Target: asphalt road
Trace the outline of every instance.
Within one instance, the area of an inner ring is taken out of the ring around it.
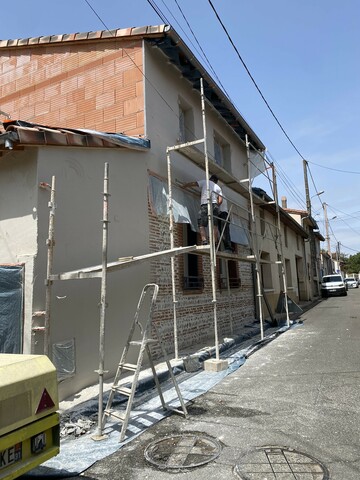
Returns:
[[[174,414],[150,428],[119,451],[96,463],[83,474],[85,479],[158,480],[174,478],[202,480],[239,478],[245,480],[360,480],[360,423],[359,419],[360,361],[360,289],[349,290],[347,297],[325,299],[316,306],[302,315],[303,325],[286,332],[253,354],[245,364],[207,393],[198,398],[189,406],[187,419]],[[159,468],[144,458],[145,449],[148,456]]]

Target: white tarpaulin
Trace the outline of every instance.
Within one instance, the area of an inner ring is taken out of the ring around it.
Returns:
[[[250,173],[251,179],[255,178],[266,170],[266,165],[262,154],[261,156],[258,152],[250,151]]]
[[[200,207],[200,200],[180,189],[176,187],[172,189],[174,222],[179,223],[186,223],[190,224],[193,231],[198,231],[197,221]],[[150,195],[155,214],[165,216],[169,214],[169,209],[168,186],[166,182],[154,176],[150,175],[149,180]],[[232,242],[243,245],[249,245],[248,224],[246,220],[235,215],[231,215],[230,222],[230,234]]]

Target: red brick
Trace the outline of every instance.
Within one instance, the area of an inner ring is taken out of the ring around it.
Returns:
[[[126,86],[130,84],[136,84],[136,82],[140,81],[144,78],[143,77],[142,71],[138,68],[134,66],[134,67],[124,72],[124,78],[123,76],[124,82],[124,86]]]
[[[116,120],[116,131],[125,133],[126,135],[128,131],[132,129],[136,129],[137,128],[136,119],[136,114],[134,114],[126,117],[120,118]]]
[[[78,85],[77,77],[70,77],[61,82],[61,86],[60,90],[62,94],[64,94],[68,93],[77,89]]]
[[[96,100],[95,98],[91,98],[89,99],[83,100],[76,103],[76,105],[77,113],[82,114],[84,114],[88,112],[93,111],[96,109]]]
[[[38,102],[35,106],[35,118],[39,117],[38,116],[46,114],[50,112],[50,102]]]
[[[85,128],[91,128],[88,126],[92,125],[96,125],[96,130],[101,130],[101,125],[103,122],[103,116],[102,111],[99,111],[94,110],[87,112],[84,114],[84,118]]]
[[[118,117],[119,118],[123,117],[123,106],[120,104],[114,104],[114,105],[107,107],[106,106],[103,110],[103,116],[104,122],[106,122],[111,120],[115,121]],[[115,122],[114,124],[115,127]]]
[[[50,100],[50,111],[52,112],[56,110],[59,110],[66,105],[66,96],[65,94],[61,94],[53,97]]]
[[[69,120],[70,119],[75,118],[78,116],[77,105],[75,104],[69,104],[60,108],[60,117],[61,119],[65,119],[67,123]]]
[[[106,92],[96,97],[96,109],[101,109],[105,107],[113,105],[115,100],[115,92],[113,91],[109,91],[111,92]]]

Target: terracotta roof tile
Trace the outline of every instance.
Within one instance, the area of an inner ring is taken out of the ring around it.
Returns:
[[[63,38],[63,35],[52,35],[50,39],[51,44],[52,43],[57,42],[61,42]]]
[[[113,37],[138,36],[153,34],[160,34],[165,32],[169,29],[167,25],[158,25],[156,26],[151,26],[135,27],[119,29],[84,32],[80,32],[68,34],[50,35],[38,37],[34,37],[25,39],[16,39],[0,40],[0,48],[13,47],[27,45],[32,45],[72,41],[78,41],[98,39],[102,38],[105,39]]]
[[[44,146],[48,145],[57,146],[98,147],[107,148],[126,148],[138,150],[147,150],[150,146],[150,141],[138,137],[134,137],[113,133],[108,133],[83,129],[79,130],[73,129],[67,129],[52,127],[16,120],[7,120],[3,122],[5,130],[4,134],[0,132],[0,153],[8,148],[5,143],[10,140],[13,148],[21,148],[25,145],[38,146]]]
[[[114,30],[104,30],[102,33],[101,38],[106,38],[115,37],[116,35],[117,30],[113,29]]]
[[[78,33],[75,35],[75,39],[78,40],[84,40],[88,39],[89,32],[81,32],[83,33]]]
[[[131,32],[132,28],[126,28],[122,29],[118,29],[116,33],[117,38],[118,37],[123,36],[130,36],[131,34]]]
[[[89,32],[88,37],[88,39],[97,39],[101,38],[102,32],[103,31],[97,31],[93,32]]]
[[[33,37],[29,39],[29,45],[31,45],[38,44],[40,39],[40,37]]]
[[[70,34],[64,34],[63,37],[62,41],[71,41],[75,40],[76,34],[74,33]]]
[[[42,44],[46,43],[50,43],[51,36],[44,36],[39,38],[39,43]]]

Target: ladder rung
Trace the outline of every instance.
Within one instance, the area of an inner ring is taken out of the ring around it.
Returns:
[[[131,394],[131,389],[123,386],[112,386],[112,390],[127,396],[130,396]]]
[[[125,370],[134,371],[136,371],[137,367],[137,365],[136,364],[126,363],[120,363],[119,366],[120,367]]]
[[[130,340],[129,345],[134,345],[141,346],[143,342],[143,341],[139,340],[141,341],[131,341]],[[146,344],[151,343],[157,343],[157,341],[153,339],[148,339],[144,340],[145,345]]]
[[[111,416],[118,419],[123,422],[124,422],[126,418],[126,414],[121,414],[118,412],[117,412],[110,410],[105,410],[104,413],[107,416]]]

